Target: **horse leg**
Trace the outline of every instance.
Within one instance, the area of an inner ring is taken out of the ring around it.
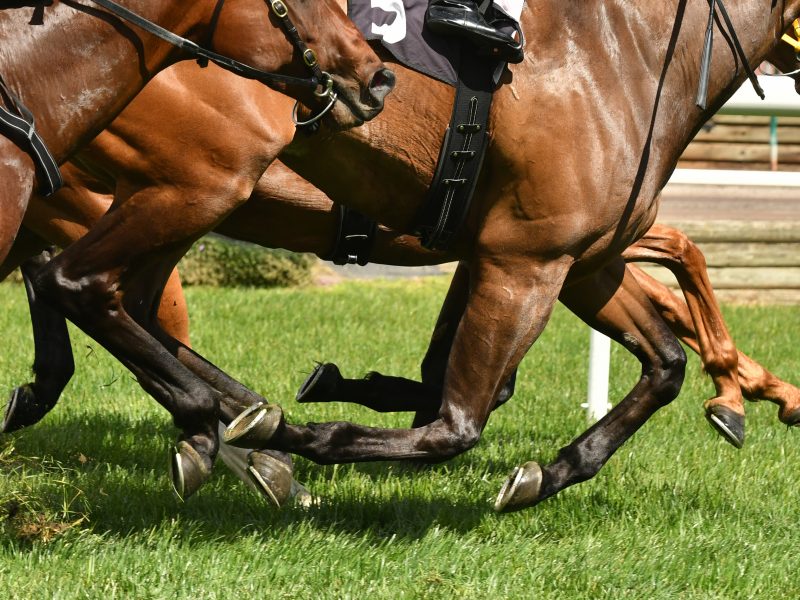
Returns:
[[[654,262],[667,267],[675,276],[683,292],[691,317],[704,368],[711,377],[716,389],[716,396],[706,401],[704,405],[706,417],[712,425],[725,439],[738,448],[742,448],[745,433],[744,408],[741,390],[737,375],[737,351],[725,324],[708,278],[705,259],[698,247],[683,233],[673,228],[662,225],[654,225],[645,236],[626,250],[623,255],[626,261],[641,261]]]
[[[64,316],[39,299],[31,281],[37,271],[50,261],[52,255],[51,251],[45,250],[38,255],[23,262],[20,267],[23,277],[29,305],[34,341],[35,356],[33,367],[35,378],[33,382],[25,384],[14,389],[6,408],[1,431],[7,433],[37,423],[55,406],[64,388],[74,374],[74,363],[68,330]]]
[[[377,412],[416,412],[411,427],[420,427],[436,420],[441,404],[443,381],[451,348],[456,331],[465,307],[469,284],[469,266],[462,262],[457,267],[434,329],[428,349],[421,365],[422,381],[418,382],[413,380],[371,372],[361,379],[349,379],[342,377],[339,368],[333,363],[318,364],[298,390],[296,400],[301,403],[318,402],[349,402],[358,404]],[[496,406],[505,402],[513,395],[516,370],[502,388]]]
[[[604,417],[567,446],[561,449],[553,462],[542,467],[533,461],[515,469],[502,487],[495,504],[497,511],[511,511],[535,505],[565,488],[593,477],[617,449],[646,422],[649,417],[676,397],[682,384],[686,357],[678,341],[657,313],[620,258],[601,271],[562,290],[561,299],[569,308],[591,326],[619,342],[635,355],[642,363],[642,376],[631,392]]]
[[[474,258],[470,272],[471,290],[450,351],[442,395],[443,401],[438,417],[434,422],[418,428],[406,429],[371,428],[346,422],[335,422],[297,426],[282,423],[273,431],[261,431],[253,423],[257,417],[257,411],[231,424],[225,435],[227,441],[240,445],[278,449],[301,455],[321,464],[362,461],[414,459],[432,461],[445,460],[469,449],[477,442],[503,384],[543,329],[550,315],[570,266],[569,258],[535,265],[528,257],[504,257]]]
[[[742,352],[738,351],[738,382],[744,397],[752,401],[766,400],[779,405],[779,419],[787,425],[794,426],[800,424],[800,389],[793,385],[780,379],[766,369],[760,364]],[[640,285],[677,337],[699,355],[701,352],[694,326],[694,321],[687,305],[683,302],[665,286],[633,265],[629,265]]]
[[[188,497],[208,478],[218,446],[217,429],[218,393],[188,370],[129,315],[128,311],[144,305],[146,298],[137,298],[135,282],[148,278],[151,267],[164,255],[173,264],[192,240],[191,233],[197,225],[193,219],[175,219],[168,228],[153,229],[152,224],[162,222],[166,213],[181,205],[181,196],[169,189],[163,194],[146,189],[125,199],[113,210],[105,214],[86,235],[64,250],[37,273],[32,281],[35,292],[60,310],[77,325],[106,348],[134,373],[142,386],[170,412],[175,423],[183,432],[174,466],[179,477],[174,480],[179,497]],[[172,266],[167,271],[152,285],[163,286]],[[204,213],[195,218],[215,218]]]

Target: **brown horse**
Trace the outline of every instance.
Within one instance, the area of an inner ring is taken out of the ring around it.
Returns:
[[[645,236],[622,254],[627,262],[648,261],[663,263],[674,273],[689,301],[680,301],[668,288],[632,264],[628,267],[674,333],[699,355],[717,390],[717,396],[705,404],[722,404],[743,415],[742,395],[751,400],[767,400],[779,405],[779,420],[791,425],[796,424],[800,403],[800,389],[779,379],[740,351],[732,358],[734,347],[711,290],[702,253],[681,231],[655,224]],[[311,253],[326,259],[334,246],[339,224],[338,208],[323,193],[276,161],[261,178],[249,200],[215,229],[229,237],[271,247]],[[81,237],[111,204],[112,196],[101,192],[103,184],[71,165],[65,165],[66,188],[47,201],[36,200],[30,206],[21,235],[0,272],[0,280],[22,262],[26,280],[50,258],[48,254],[25,265],[24,261],[52,243],[64,247]],[[63,317],[31,295],[36,357],[34,364],[35,382],[16,388],[9,403],[3,430],[8,431],[37,422],[54,406],[73,371],[69,340],[54,333],[64,330]],[[414,410],[414,404],[392,402],[392,397],[415,384],[374,373],[364,380],[342,380],[333,365],[317,367],[297,395],[300,401],[344,401],[358,403],[377,410]],[[141,137],[125,140],[115,123],[88,148],[96,160],[104,151],[113,150],[107,157],[110,170],[115,157],[137,155],[134,165],[171,158],[149,150],[147,143],[163,129],[164,113],[149,111],[150,101],[157,98],[170,107],[169,94],[188,95],[180,86],[163,86],[158,79],[129,107],[119,121],[137,120]],[[379,227],[370,255],[370,262],[413,267],[438,263],[440,256],[421,247],[417,238]],[[189,346],[188,314],[177,272],[173,272],[163,293],[158,316],[164,331]],[[419,387],[418,394],[426,410],[438,404],[440,389]],[[18,414],[11,429],[9,413],[22,403],[30,413],[31,422],[22,421]],[[306,223],[301,237],[290,230],[293,223]],[[742,434],[727,434],[725,438],[741,447]],[[206,167],[192,161],[199,174]],[[514,390],[507,389],[502,396],[506,400]],[[157,173],[157,169],[146,168],[142,172]],[[106,146],[101,141],[105,139],[114,140]],[[265,229],[264,222],[277,225]],[[239,120],[237,131],[246,125]],[[440,320],[447,320],[446,310]]]
[[[199,156],[178,155],[169,151],[172,124],[178,122],[186,97],[196,102],[195,116],[204,122],[223,112],[230,118],[231,143],[257,149],[261,118],[255,112],[228,106],[222,88],[241,100],[264,91],[219,71],[198,72],[197,67],[185,62],[155,80],[110,128],[89,146],[85,153],[107,173],[117,173],[117,186],[133,180],[145,180],[150,188],[164,185],[164,173],[180,173],[189,165],[196,177],[183,177],[182,181],[199,181],[213,168]],[[626,261],[648,259],[668,263],[691,299],[691,311],[665,287],[635,268],[633,272],[672,329],[701,355],[719,393],[710,403],[729,406],[742,415],[742,395],[737,382],[734,350],[708,284],[701,252],[679,232],[656,225],[645,237],[625,252]],[[261,179],[247,202],[216,228],[227,235],[272,247],[279,246],[324,256],[332,249],[339,214],[324,194],[276,162]],[[51,242],[64,247],[82,235],[111,206],[103,182],[67,164],[65,189],[50,200],[32,202],[25,220],[26,228],[12,251],[18,261]],[[3,420],[5,430],[37,422],[53,406],[72,372],[72,360],[62,316],[30,296],[36,345],[35,382],[16,389]],[[302,401],[351,401],[379,410],[423,410],[428,414],[438,406],[442,390],[434,386],[373,374],[365,380],[342,380],[333,365],[326,365],[312,375],[298,398]],[[800,405],[800,390],[780,380],[743,355],[739,359],[742,391],[751,399],[769,399],[781,405],[781,418],[787,422]],[[417,239],[380,228],[371,257],[376,262],[407,265],[431,264],[442,257],[421,248]],[[160,320],[166,332],[188,345],[188,323],[183,296],[176,277],[171,277],[161,301]],[[206,129],[198,129],[187,148],[204,149],[211,142]],[[741,446],[743,431],[731,432],[732,425],[726,428],[729,440]],[[260,463],[261,477],[265,478],[275,463]],[[291,228],[292,223],[304,223],[301,237]],[[216,80],[197,87],[195,76]],[[401,399],[412,394],[418,401],[410,404]],[[4,264],[3,273],[14,267],[11,259]],[[266,490],[276,502],[281,500],[274,490]],[[506,400],[513,391],[508,387],[500,396]],[[447,320],[448,302],[440,320]],[[29,270],[38,265],[27,265],[26,280],[30,278]],[[264,222],[276,225],[265,229]]]
[[[67,0],[47,6],[37,2],[15,2],[0,11],[0,32],[4,41],[0,70],[6,84],[35,116],[38,130],[59,163],[108,124],[152,76],[167,65],[190,55],[185,51],[191,42],[213,44],[214,50],[262,71],[255,75],[315,107],[315,87],[294,89],[297,78],[277,80],[265,71],[292,73],[314,67],[314,73],[323,75],[314,82],[327,87],[320,93],[330,98],[328,120],[338,128],[357,125],[374,117],[382,109],[383,99],[393,86],[393,75],[386,69],[333,0],[298,0],[289,9],[280,1],[244,0],[225,6],[221,0],[202,0],[180,8],[174,2],[131,0],[126,7],[153,23],[189,40],[179,41],[180,48],[109,13],[107,0],[99,8],[94,1]],[[3,219],[0,223],[0,259],[6,258],[35,185],[36,166],[24,151],[6,138],[0,138],[0,199],[3,203]],[[197,430],[194,409],[204,406],[215,414],[213,394],[160,394],[159,399],[171,411],[189,439]],[[271,122],[277,139],[290,139],[292,129],[290,124]],[[131,339],[116,344],[119,358],[131,366],[142,361],[125,357]],[[213,455],[216,444],[210,440],[200,453]],[[298,44],[293,35],[313,43],[313,50]],[[143,375],[141,366],[134,371],[145,381],[152,382],[151,374]],[[215,429],[210,435],[196,434],[205,441],[217,438]],[[257,180],[264,165],[252,165]],[[187,441],[187,452],[197,453]],[[174,373],[172,379],[187,379]]]
[[[108,124],[156,72],[174,62],[191,56],[185,51],[120,19],[91,0],[66,0],[49,3],[19,0],[0,6],[0,36],[3,40],[3,51],[0,55],[0,73],[10,90],[33,112],[37,128],[58,163],[63,161]],[[126,7],[149,21],[193,42],[212,43],[215,51],[263,70],[296,72],[303,64],[264,0],[244,0],[225,7],[220,0],[200,0],[187,7],[163,0],[128,0]],[[331,72],[353,112],[340,108],[337,112],[345,125],[373,116],[379,110],[386,83],[377,58],[333,1],[297,0],[291,11],[302,37],[314,40],[320,63]],[[0,175],[3,219],[0,223],[0,259],[4,258],[13,240],[35,183],[35,166],[25,152],[4,137],[0,139]],[[310,98],[311,93],[299,88],[295,93]],[[373,88],[373,77],[380,72]]]
[[[441,384],[442,408],[433,422],[412,430],[385,430],[338,422],[301,427],[284,424],[276,407],[263,405],[235,423],[234,430],[249,433],[238,440],[297,453],[321,462],[403,459],[445,459],[475,445],[504,383],[546,323],[558,295],[585,320],[623,344],[643,362],[643,376],[628,396],[605,417],[543,468],[532,462],[514,472],[496,504],[501,510],[533,505],[567,486],[593,476],[617,448],[657,410],[675,397],[683,377],[684,353],[618,256],[652,225],[659,192],[684,146],[711,112],[694,109],[688,76],[697,75],[706,18],[700,5],[676,0],[651,7],[617,2],[582,3],[581,8],[545,1],[522,17],[524,30],[537,49],[534,57],[513,69],[496,95],[492,120],[492,144],[476,200],[450,256],[465,259],[469,294],[439,331],[445,349],[434,379]],[[155,325],[146,325],[167,351],[136,327],[157,306],[158,292],[186,244],[228,213],[185,208],[194,201],[135,192],[108,214],[84,237],[38,272],[33,287],[107,347],[137,346],[139,364],[131,352],[125,362],[156,397],[208,394],[206,384],[218,393],[227,419],[234,404],[263,400],[163,334]],[[453,91],[403,69],[399,96],[388,104],[384,118],[356,132],[298,140],[284,154],[292,167],[332,196],[402,231],[409,229],[432,171]],[[730,14],[740,30],[749,62],[756,63],[773,48],[786,20],[798,15],[800,1],[782,5],[740,1],[728,2]],[[741,80],[735,61],[718,34],[711,72],[710,107],[719,106]],[[193,447],[201,456],[193,463],[190,451],[179,457],[203,474],[213,453],[213,436],[198,425]],[[154,224],[156,215],[163,218],[147,237],[135,233]],[[212,417],[214,402],[208,399],[201,414]],[[402,132],[393,132],[390,123],[402,123]],[[549,34],[554,30],[564,33],[554,42]],[[408,118],[423,113],[424,123]]]

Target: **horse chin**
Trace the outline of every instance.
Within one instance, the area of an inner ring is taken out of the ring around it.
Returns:
[[[324,119],[327,127],[333,130],[338,131],[344,130],[360,126],[365,122],[365,119],[350,107],[348,103],[342,101],[338,101],[329,112]]]

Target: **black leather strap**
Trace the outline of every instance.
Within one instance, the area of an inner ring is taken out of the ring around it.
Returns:
[[[339,215],[339,225],[334,246],[330,253],[322,258],[333,262],[338,265],[353,264],[366,265],[369,261],[378,224],[372,219],[343,205],[339,205],[338,209]]]
[[[0,106],[0,132],[11,140],[31,157],[35,163],[39,185],[37,192],[45,197],[51,195],[63,185],[63,181],[58,164],[35,129],[35,120],[33,115],[10,89],[0,76],[0,91],[5,98],[8,108]]]
[[[201,47],[197,44],[187,39],[177,35],[149,21],[137,14],[111,0],[90,0],[119,18],[132,24],[184,51],[189,55],[201,61],[206,60],[214,63],[221,67],[238,75],[265,83],[296,85],[315,88],[320,84],[318,77],[302,78],[266,72]],[[278,17],[291,41],[295,42],[291,31],[286,29],[286,21],[293,28],[290,20]]]
[[[479,57],[464,53],[462,59],[451,121],[445,135],[436,170],[425,201],[417,217],[414,231],[421,239],[422,245],[429,249],[446,249],[466,217],[483,162],[488,141],[488,120],[494,86],[494,74],[499,63],[495,59]]]

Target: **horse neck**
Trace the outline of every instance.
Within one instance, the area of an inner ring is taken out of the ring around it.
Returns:
[[[61,161],[105,127],[155,74],[176,59],[176,50],[165,42],[134,27],[121,22],[87,0],[63,0],[45,8],[39,25],[33,23],[34,7],[0,10],[0,37],[3,41],[3,51],[0,55],[0,74],[35,116],[38,130],[57,159]],[[172,1],[126,0],[125,6],[151,21],[182,36],[199,37],[203,35],[213,7],[212,0],[178,4]]]

